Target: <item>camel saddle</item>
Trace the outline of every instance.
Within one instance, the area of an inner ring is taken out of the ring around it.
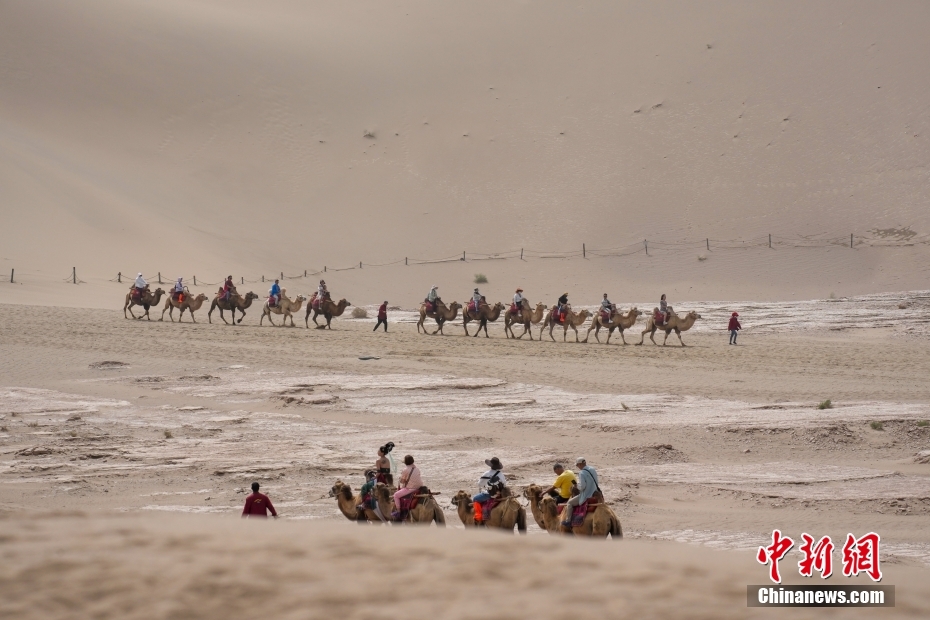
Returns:
[[[657,309],[654,312],[654,323],[658,326],[663,326],[666,322],[666,318],[662,312]]]
[[[609,323],[611,320],[611,313],[607,311],[601,311],[600,313],[602,321],[605,322]]]
[[[134,301],[139,302],[141,301],[144,293],[144,290],[136,287],[132,287],[131,292],[131,297]]]
[[[277,304],[276,300],[274,295],[270,295],[268,298],[267,302],[269,307],[275,307]]]

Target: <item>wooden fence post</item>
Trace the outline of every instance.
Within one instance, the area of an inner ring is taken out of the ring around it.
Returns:
[[[14,279],[15,269],[11,269],[11,273],[10,282],[13,283],[14,283]]]
[[[194,274],[193,279],[194,286],[197,286],[196,276]]]
[[[523,260],[524,251],[523,248],[521,248],[520,259]]]
[[[244,284],[244,277],[239,278],[241,279],[240,285],[241,283],[241,285]]]
[[[73,283],[76,284],[76,269],[74,266],[72,269],[72,275]]]
[[[851,232],[850,237],[850,248],[853,248],[853,235]]]
[[[586,246],[583,242],[583,258],[586,258]]]
[[[121,272],[118,272],[118,283],[121,283]]]
[[[647,240],[644,239],[644,246],[646,254],[648,255],[648,245]]]
[[[283,273],[284,272],[280,272],[280,280],[284,281],[283,280],[284,278]]]
[[[772,247],[772,237],[770,233],[768,236],[769,243],[768,243],[770,250]]]
[[[158,283],[161,284],[162,284],[162,281],[161,274],[162,273],[158,272]]]
[[[710,250],[709,243],[709,238],[707,238],[706,241],[706,246],[708,251]]]
[[[362,263],[360,260],[359,267],[361,270],[362,268]]]
[[[306,279],[307,275],[307,271],[305,268],[304,272],[304,276]]]
[[[408,257],[405,257],[405,266],[408,266],[409,265],[408,261]]]

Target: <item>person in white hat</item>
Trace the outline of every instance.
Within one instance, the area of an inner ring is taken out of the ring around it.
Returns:
[[[511,308],[510,313],[515,315],[519,313],[522,309],[524,299],[523,294],[523,288],[517,288],[515,294],[513,298],[513,304]]]

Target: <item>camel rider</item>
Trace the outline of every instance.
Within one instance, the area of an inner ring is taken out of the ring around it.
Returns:
[[[511,308],[511,314],[515,315],[521,313],[524,299],[523,294],[523,288],[517,288],[515,294],[513,298],[513,304]]]
[[[328,288],[324,280],[320,280],[317,293],[317,300],[321,302],[325,298],[329,296]]]
[[[659,307],[659,325],[665,325],[668,321],[668,304],[666,298],[666,294],[662,294],[661,297]]]
[[[578,457],[576,460],[576,466],[578,470],[577,479],[577,484],[578,494],[574,496],[566,502],[567,508],[563,510],[563,520],[562,525],[567,526],[571,524],[572,515],[574,508],[585,503],[598,492],[600,492],[597,473],[593,467],[588,466],[584,457]]]
[[[478,484],[479,493],[474,496],[473,500],[475,504],[475,520],[477,526],[487,521],[489,514],[486,514],[485,507],[490,499],[495,495],[499,495],[499,489],[505,485],[507,481],[502,471],[502,465],[498,457],[494,457],[484,462],[490,469],[480,477]]]
[[[429,311],[435,314],[438,308],[438,303],[440,299],[438,293],[437,289],[440,288],[436,285],[431,287],[431,288],[425,300],[429,305]]]
[[[615,309],[613,304],[608,298],[607,293],[603,293],[603,298],[601,302],[601,311],[605,320],[609,322],[611,318],[612,314]]]
[[[473,310],[476,314],[479,311],[482,299],[481,295],[478,288],[475,288],[473,293],[472,302],[473,306]]]
[[[399,489],[393,496],[395,507],[400,510],[402,499],[417,492],[423,484],[421,473],[414,463],[414,458],[410,455],[406,455],[404,458],[405,469],[401,473],[399,480]]]
[[[229,303],[229,301],[236,290],[234,285],[232,276],[230,274],[224,282],[223,291],[223,300]]]
[[[362,499],[356,506],[356,510],[360,513],[364,513],[366,509],[375,509],[375,501],[372,492],[377,483],[377,473],[373,470],[369,469],[364,472],[366,482],[362,486],[359,493]]]
[[[558,299],[557,305],[558,319],[560,323],[564,321],[565,310],[568,303],[568,293],[564,292]]]
[[[393,459],[390,454],[393,449],[395,444],[392,442],[387,442],[386,444],[378,448],[378,458],[375,464],[375,469],[378,482],[393,486],[393,475],[396,469]]]
[[[272,302],[271,306],[276,306],[280,304],[281,296],[281,288],[278,279],[275,279],[273,284],[269,291],[269,295]]]
[[[554,463],[553,470],[556,475],[556,479],[551,486],[540,493],[540,498],[544,495],[548,494],[556,500],[557,504],[562,504],[567,502],[571,497],[572,486],[577,482],[577,478],[572,470],[566,470],[561,463]]]
[[[179,303],[183,300],[184,288],[183,277],[178,277],[174,286],[172,295],[175,301]]]
[[[148,287],[148,284],[144,278],[142,273],[140,272],[135,280],[133,287],[133,293],[137,298],[141,298]]]

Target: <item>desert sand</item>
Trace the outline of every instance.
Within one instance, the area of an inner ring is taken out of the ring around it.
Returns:
[[[926,618],[930,551],[930,239],[927,3],[846,2],[467,2],[128,1],[32,2],[0,2],[0,615],[19,618],[213,618],[238,614],[310,617],[766,617],[776,614],[746,607],[746,586],[768,582],[755,553],[777,527],[791,537],[881,533],[883,583],[897,587],[896,606],[882,615]],[[504,339],[502,321],[489,325],[490,337],[466,337],[459,319],[437,336],[416,333],[417,306],[433,284],[447,302],[467,300],[479,273],[489,302],[508,302],[518,285],[534,305],[568,293],[574,309],[593,309],[605,291],[623,309],[652,310],[664,292],[678,311],[700,314],[693,328],[661,346],[638,344],[646,317],[610,344],[533,330],[534,341]],[[472,493],[489,457],[499,456],[515,490],[552,481],[551,464],[586,456],[623,526],[624,540],[590,541],[548,535],[530,518],[526,537],[464,530],[450,501],[459,489]],[[343,518],[329,492],[336,479],[357,488],[386,440],[415,457],[446,515],[447,528],[361,527]],[[183,276],[191,292],[212,298],[225,275],[259,296],[240,325],[229,326],[205,307],[183,322],[124,319],[122,298],[140,270],[155,289]],[[351,306],[327,331],[306,328],[303,308],[293,328],[259,326],[262,304],[275,277],[292,297],[313,292],[320,277]],[[238,519],[252,481],[270,495],[282,518],[264,523]],[[798,576],[798,544],[781,563],[785,583],[821,583]],[[873,615],[872,610],[790,610],[793,617]],[[725,326],[734,310],[744,324],[738,346],[728,346]],[[376,306],[389,300],[389,333],[372,333]],[[831,585],[872,582],[840,575],[838,549]]]

